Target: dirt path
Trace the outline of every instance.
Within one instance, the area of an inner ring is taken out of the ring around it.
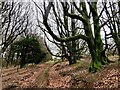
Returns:
[[[40,64],[35,66],[33,65],[29,66],[25,68],[19,69],[17,72],[17,69],[11,68],[8,69],[10,70],[4,69],[2,71],[2,88],[11,88],[9,89],[14,88],[28,88],[33,87],[31,88],[36,87],[42,87],[46,85],[44,82],[46,82],[43,78],[44,73],[46,69],[47,68],[51,65],[48,64]]]
[[[49,71],[49,83],[47,88],[69,88],[70,86],[71,76],[60,76],[59,72],[60,74],[60,68],[61,70],[62,66],[65,66],[65,64],[69,64],[66,62],[62,62],[62,63],[58,63],[51,67]],[[63,65],[62,65],[60,64],[64,64]]]
[[[48,74],[49,68],[52,66],[49,64],[44,64],[46,65],[42,65],[44,66],[40,68],[42,69],[40,69],[37,77],[36,78],[34,83],[35,83],[38,88],[46,88],[46,87],[48,84]]]

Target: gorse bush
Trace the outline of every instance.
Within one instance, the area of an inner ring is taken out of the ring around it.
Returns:
[[[38,42],[37,38],[33,37],[27,37],[25,38],[24,38],[20,40],[13,43],[10,48],[9,55],[11,57],[11,61],[18,60],[19,60],[20,67],[23,67],[25,64],[32,63],[38,64],[39,63],[45,58],[46,54],[42,49],[41,51],[41,47],[39,41]]]

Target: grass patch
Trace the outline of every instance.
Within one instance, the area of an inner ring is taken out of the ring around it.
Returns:
[[[69,65],[69,67],[73,67],[73,69],[67,70],[62,72],[62,70],[59,74],[62,76],[66,76],[70,74],[75,72],[76,74],[76,72],[85,70],[89,68],[89,65],[82,61],[79,61],[75,64]]]
[[[90,65],[86,64],[84,64],[86,63],[82,61],[78,61],[75,65],[77,70],[82,69],[83,68],[88,69],[88,66]]]
[[[49,83],[49,78],[48,80],[49,74],[49,68],[46,68],[44,72],[44,76],[46,81],[46,87]]]
[[[50,60],[46,62],[46,63],[54,65],[55,64],[59,62],[59,60]]]

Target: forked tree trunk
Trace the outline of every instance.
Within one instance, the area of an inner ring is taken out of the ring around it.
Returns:
[[[69,65],[77,63],[76,62],[76,58],[77,54],[76,50],[77,44],[76,46],[76,41],[75,40],[73,41],[67,42],[67,46],[69,50],[68,49],[69,53],[68,51],[69,55],[68,58],[67,58],[69,62]],[[72,19],[71,17],[71,34],[73,35],[70,35],[68,27],[69,25],[68,21],[68,17],[64,16],[64,21],[66,26],[66,30],[68,30],[68,34],[67,37],[74,36],[78,33],[77,32],[75,28],[76,28],[75,25],[75,19]],[[74,8],[75,7],[71,6],[71,13],[74,13]],[[65,12],[64,11],[64,13],[65,13]]]

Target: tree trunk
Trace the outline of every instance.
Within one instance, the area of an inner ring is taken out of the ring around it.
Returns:
[[[114,38],[114,40],[116,44],[118,50],[119,60],[120,62],[120,42],[119,38]]]
[[[22,53],[20,63],[20,67],[21,69],[24,65],[25,67],[26,61],[26,56],[28,48],[27,45],[25,48],[25,46],[22,48],[21,55]]]
[[[89,72],[98,72],[96,71],[100,70],[101,66],[107,64],[109,60],[108,59],[105,55],[105,51],[103,49],[103,44],[101,40],[101,38],[99,38],[98,42],[95,43],[98,44],[99,42],[99,48],[98,45],[94,45],[94,43],[90,43],[89,41],[88,45],[91,55],[92,59],[91,64],[89,70]]]
[[[112,32],[112,36],[114,40],[114,41],[116,44],[118,50],[119,60],[120,62],[120,39],[119,35],[116,34]]]
[[[92,50],[91,55],[92,59],[91,64],[89,70],[89,72],[98,72],[96,71],[100,70],[101,66],[107,64],[108,62],[108,58],[104,55],[103,54],[99,49],[98,51]]]
[[[71,50],[70,48],[71,59],[72,63],[70,64],[75,64],[76,62],[77,53],[76,50],[77,45],[76,44],[76,40],[72,41],[71,42]],[[78,33],[77,32],[75,28],[75,19],[72,19],[71,17],[71,26],[72,36],[74,36]],[[74,5],[73,7],[71,4],[71,13],[75,13]]]
[[[120,62],[120,49],[118,49],[119,60]]]
[[[69,65],[71,65],[76,63],[76,59],[72,56],[70,56],[72,55],[68,56]]]

